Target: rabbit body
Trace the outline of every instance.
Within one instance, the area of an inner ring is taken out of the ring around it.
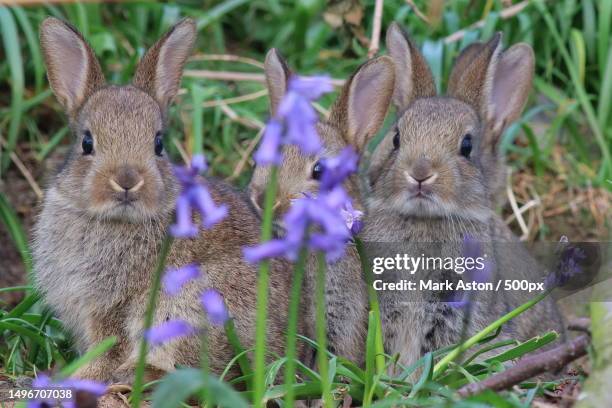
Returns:
[[[469,238],[482,243],[482,251],[488,259],[489,279],[527,279],[532,282],[542,281],[543,271],[492,210],[504,169],[499,150],[499,141],[502,131],[519,116],[529,93],[533,71],[532,50],[525,44],[516,45],[502,53],[499,35],[486,44],[477,43],[464,50],[457,60],[449,81],[448,96],[437,96],[435,83],[423,56],[397,25],[393,24],[387,34],[387,46],[396,66],[396,85],[393,99],[398,113],[398,120],[374,152],[369,170],[370,190],[362,239],[371,244],[370,256],[391,255],[400,252],[412,256],[461,257],[465,238]],[[482,291],[475,294],[469,307],[452,307],[445,298],[448,293],[439,293],[384,290],[379,292],[386,351],[390,354],[400,353],[400,363],[406,366],[413,363],[425,353],[453,344],[485,327],[504,313],[518,306],[529,298],[523,293],[501,293]],[[504,327],[502,336],[524,340],[548,329],[564,330],[553,300],[545,300]],[[458,274],[449,269],[417,270],[417,281],[430,278],[436,281],[458,281]],[[383,275],[385,280],[396,281],[403,277],[400,273],[392,271]]]
[[[86,42],[74,28],[54,18],[48,18],[41,27],[41,38],[52,88],[67,111],[76,141],[65,165],[50,183],[34,233],[33,250],[36,288],[73,335],[78,349],[83,353],[109,336],[117,336],[117,344],[107,353],[81,369],[76,376],[101,381],[131,382],[143,333],[143,320],[149,299],[153,273],[166,231],[174,219],[174,203],[180,188],[166,155],[157,150],[168,106],[177,92],[183,66],[195,39],[195,24],[188,19],[180,22],[149,50],[137,68],[132,86],[107,86],[98,63]],[[257,245],[261,223],[248,198],[220,181],[203,180],[214,201],[228,206],[228,216],[210,230],[201,230],[195,239],[174,239],[170,247],[166,266],[177,267],[192,263],[200,265],[202,277],[190,283],[175,297],[160,292],[153,325],[172,319],[183,319],[205,332],[211,370],[220,374],[234,355],[222,327],[209,326],[199,298],[205,288],[214,288],[222,294],[235,323],[239,338],[247,348],[254,346],[256,311],[257,267],[243,260],[242,247]],[[270,273],[270,298],[274,300],[268,323],[269,352],[283,354],[292,269],[284,261],[273,261]],[[147,356],[148,374],[153,378],[180,365],[195,366],[199,363],[201,340],[195,334],[152,349]]]
[[[363,153],[367,144],[380,128],[389,107],[393,88],[394,71],[392,61],[387,57],[380,57],[367,62],[357,69],[344,86],[338,98],[330,110],[329,118],[317,123],[317,132],[323,145],[323,152],[319,155],[306,156],[296,146],[286,146],[283,151],[283,160],[278,170],[278,189],[275,215],[279,218],[288,210],[292,199],[302,197],[304,193],[316,195],[320,185],[313,171],[322,158],[335,156],[343,149],[350,146],[359,154]],[[325,293],[328,345],[329,350],[358,364],[364,363],[366,337],[368,317],[368,292],[359,257],[354,244],[349,243],[343,257],[336,262],[327,264]],[[270,97],[272,115],[276,112],[282,98],[287,90],[291,74],[284,60],[274,48],[268,53],[265,63],[266,80]],[[308,337],[315,338],[315,286],[317,266],[316,254],[310,253],[308,257],[304,284],[305,328]],[[253,203],[261,209],[270,173],[269,167],[257,166],[249,187]],[[350,196],[356,209],[363,209],[358,178],[353,174],[343,185]]]

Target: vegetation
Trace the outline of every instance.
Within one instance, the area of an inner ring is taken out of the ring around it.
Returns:
[[[329,73],[333,78],[344,79],[367,58],[372,46],[375,0],[310,1],[258,0],[184,0],[176,2],[90,3],[51,4],[31,7],[0,7],[0,236],[0,245],[15,247],[20,257],[0,259],[0,274],[8,266],[30,273],[31,269],[28,241],[33,212],[47,170],[62,157],[72,137],[60,108],[49,90],[37,34],[40,22],[49,14],[72,22],[92,44],[109,81],[121,83],[128,81],[141,54],[180,17],[191,16],[197,21],[199,36],[194,57],[187,65],[182,91],[172,111],[166,145],[174,159],[187,161],[194,147],[203,149],[211,165],[210,173],[244,187],[249,180],[252,163],[251,157],[268,114],[268,103],[262,79],[262,57],[270,47],[278,47],[295,70],[302,74]],[[503,145],[515,174],[533,182],[533,196],[525,197],[517,192],[523,204],[534,196],[546,197],[549,191],[575,192],[596,198],[576,214],[583,225],[606,228],[612,182],[612,0],[518,1],[499,0],[415,1],[386,0],[381,13],[382,33],[393,20],[401,23],[421,47],[442,90],[457,52],[473,41],[489,38],[496,31],[502,31],[506,45],[522,41],[532,44],[537,54],[533,96],[521,119],[504,134]],[[365,406],[389,406],[526,407],[555,388],[558,382],[524,382],[512,390],[498,393],[488,391],[466,398],[454,392],[463,386],[504,371],[507,363],[553,342],[558,335],[549,332],[524,343],[495,340],[497,327],[468,340],[458,349],[451,347],[426,355],[396,378],[388,376],[386,368],[394,362],[394,355],[380,359],[381,351],[376,341],[377,316],[371,315],[365,370],[327,351],[326,377],[297,363],[297,370],[303,381],[291,386],[295,398],[318,397],[329,386],[335,400],[348,399]],[[113,346],[111,338],[91,354],[77,358],[60,321],[45,309],[27,282],[20,286],[0,288],[0,296],[26,290],[26,297],[15,306],[0,304],[0,380],[52,370],[66,377],[87,360]],[[152,385],[154,406],[176,407],[205,388],[217,399],[208,403],[229,407],[247,406],[254,390],[234,391],[230,385],[250,383],[252,371],[229,383],[194,369],[183,368]],[[282,402],[287,390],[274,381],[284,370],[286,358],[280,356],[264,369],[264,399]],[[541,220],[520,230],[529,239],[555,239],[558,228]],[[483,361],[477,361],[473,346],[484,346],[489,350],[512,346]],[[320,100],[319,110],[324,113],[336,96],[333,92]],[[550,211],[565,203],[542,201]],[[300,338],[306,343],[318,347],[311,339]],[[456,358],[460,351],[464,358],[460,364]]]

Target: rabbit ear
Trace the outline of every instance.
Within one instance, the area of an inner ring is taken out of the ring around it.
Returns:
[[[490,41],[485,44],[478,43],[468,47],[459,57],[454,67],[449,81],[448,94],[469,104],[478,112],[483,114],[485,118],[488,105],[488,99],[491,93],[496,65],[501,48],[501,33],[497,33]]]
[[[373,59],[361,65],[344,86],[339,98],[331,109],[329,123],[338,124],[348,144],[356,148],[358,152],[363,152],[372,137],[376,135],[383,123],[390,104],[394,89],[395,69],[392,59],[386,56],[382,56]]]
[[[291,74],[285,60],[277,49],[273,48],[267,53],[264,65],[265,77],[269,95],[270,103],[270,111],[273,116],[276,112],[277,108],[287,89],[288,80]]]
[[[491,92],[489,96],[489,110],[487,118],[492,128],[492,134],[500,135],[507,126],[518,119],[527,101],[531,89],[535,63],[534,53],[529,45],[522,43],[513,46],[502,53],[496,65]]]
[[[183,19],[172,28],[148,50],[137,66],[133,81],[133,85],[147,92],[159,103],[163,110],[167,108],[178,92],[183,68],[192,50],[196,37],[196,25],[192,19]]]
[[[534,68],[534,58],[532,48],[526,44],[518,44],[510,48],[506,52],[501,53],[501,33],[497,33],[487,44],[475,44],[464,50],[457,60],[449,81],[449,94],[470,104],[486,119],[490,132],[491,137],[488,143],[495,145],[504,129],[511,123],[518,118],[527,100],[531,86]]]
[[[105,84],[105,79],[98,61],[90,47],[79,32],[72,26],[56,18],[48,17],[42,23],[40,29],[40,39],[45,61],[47,66],[49,83],[60,103],[68,113],[72,117],[90,95]]]
[[[398,110],[403,110],[414,100],[418,98],[436,96],[436,88],[434,79],[430,69],[425,59],[418,49],[410,40],[407,35],[397,23],[392,23],[387,32],[386,39],[386,45],[390,55],[395,63],[396,80],[393,101]]]
[[[459,83],[459,81],[465,70],[469,67],[473,60],[478,54],[482,49],[484,43],[480,42],[476,42],[469,45],[460,53],[455,62],[450,75],[447,87],[449,95],[455,93]]]

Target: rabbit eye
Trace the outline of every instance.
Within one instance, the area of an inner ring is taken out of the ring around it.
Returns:
[[[460,150],[461,155],[467,158],[469,158],[470,154],[472,150],[472,138],[471,134],[466,134],[463,139],[461,143]]]
[[[399,131],[396,130],[393,140],[393,144],[394,150],[398,150],[400,146],[400,136]]]
[[[157,132],[156,136],[155,137],[154,146],[155,154],[158,156],[162,156],[163,150],[163,141],[161,132]]]
[[[93,150],[94,144],[93,138],[90,131],[89,130],[85,130],[83,137],[82,144],[83,155],[88,155],[92,154]]]
[[[311,177],[315,180],[320,180],[321,177],[323,172],[323,167],[322,165],[318,160],[313,167]]]

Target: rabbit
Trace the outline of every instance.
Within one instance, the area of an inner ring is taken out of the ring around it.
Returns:
[[[40,35],[51,88],[67,114],[74,137],[74,145],[65,165],[49,184],[34,231],[33,250],[36,288],[72,334],[79,352],[85,352],[108,336],[117,336],[118,342],[110,351],[77,372],[76,377],[108,382],[131,383],[143,332],[143,317],[147,306],[153,273],[166,231],[173,221],[174,203],[180,189],[161,141],[167,119],[167,111],[179,88],[182,71],[196,38],[196,25],[190,18],[180,21],[146,52],[138,65],[131,85],[119,86],[106,84],[101,68],[92,50],[80,33],[69,24],[50,17],[41,22]],[[199,297],[206,288],[214,288],[221,293],[234,320],[239,338],[247,349],[254,345],[256,313],[257,266],[246,263],[241,248],[258,244],[260,220],[248,197],[220,181],[203,179],[215,202],[228,205],[228,216],[209,230],[201,230],[195,239],[175,239],[170,245],[167,267],[178,267],[192,263],[199,264],[203,276],[187,285],[179,295],[172,297],[161,291],[155,312],[154,326],[170,319],[183,319],[205,332],[211,370],[219,375],[234,355],[222,327],[207,325]],[[281,260],[271,262],[269,297],[275,301],[268,320],[268,355],[283,353],[291,279],[291,265]],[[147,356],[147,378],[156,378],[174,369],[176,365],[194,366],[199,363],[201,340],[194,335],[151,349]]]
[[[394,67],[390,57],[383,56],[371,60],[361,65],[345,84],[338,98],[331,109],[329,119],[317,123],[317,129],[323,144],[323,154],[310,156],[302,154],[296,146],[287,146],[283,152],[283,161],[279,168],[278,178],[279,182],[275,213],[278,218],[289,208],[292,199],[300,197],[305,193],[317,195],[320,173],[319,159],[338,154],[343,148],[350,146],[359,154],[363,153],[367,145],[383,124],[392,97],[394,80]],[[358,254],[353,244],[348,246],[346,254],[337,263],[328,263],[326,278],[326,309],[328,344],[330,351],[360,364],[364,363],[364,352],[368,318],[368,293]],[[265,58],[265,76],[270,98],[270,110],[273,115],[286,91],[291,72],[277,49],[271,49]],[[316,265],[316,258],[312,253],[307,262],[304,290],[307,306],[307,336],[315,338],[315,307],[314,300]],[[270,172],[270,167],[256,166],[249,187],[251,198],[257,208],[263,207],[266,186]],[[351,198],[356,209],[363,209],[357,175],[352,175],[344,185]]]
[[[432,74],[424,58],[402,29],[394,22],[387,31],[386,46],[397,68],[393,102],[398,113],[397,121],[374,152],[368,174],[370,188],[362,238],[368,244],[369,257],[406,252],[413,256],[460,257],[464,252],[467,237],[480,242],[487,269],[493,277],[540,281],[543,273],[537,263],[517,241],[494,210],[492,202],[504,167],[499,151],[499,140],[504,129],[519,117],[530,91],[534,67],[533,51],[527,44],[517,44],[502,52],[500,34],[496,34],[489,42],[468,47],[458,58],[451,73],[447,96],[438,96]],[[478,292],[469,308],[453,307],[446,299],[446,291],[436,295],[426,291],[415,292],[384,290],[379,292],[385,347],[389,354],[400,353],[399,363],[407,367],[425,353],[456,343],[464,336],[479,330],[530,297],[523,293],[497,295],[493,292]],[[503,336],[524,340],[551,328],[563,333],[562,320],[552,300],[545,300],[504,327]],[[435,269],[416,272],[421,279],[456,282],[459,276],[453,271],[439,267]],[[384,281],[393,282],[406,277],[398,270],[389,270],[380,275]]]

